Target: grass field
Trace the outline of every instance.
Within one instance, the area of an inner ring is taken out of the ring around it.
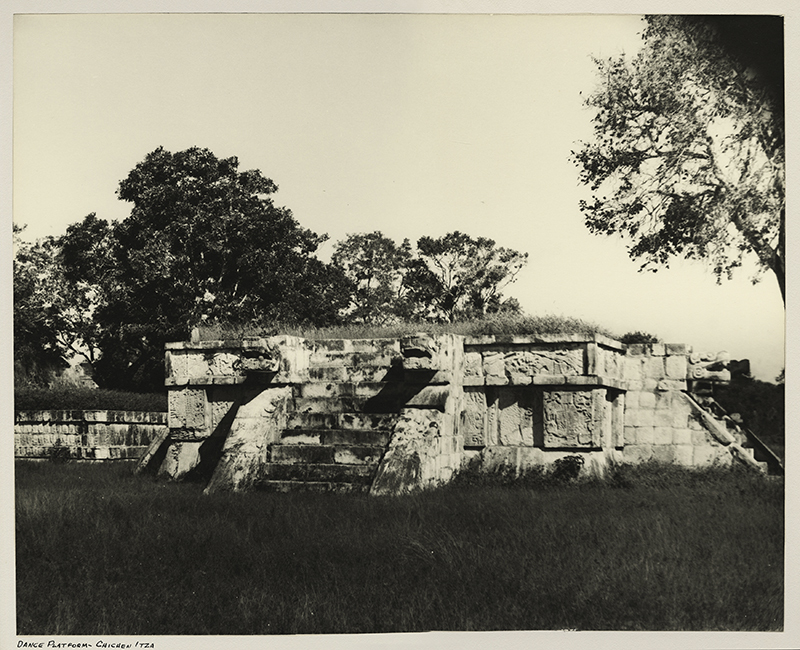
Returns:
[[[649,466],[624,468],[604,482],[559,483],[541,478],[511,486],[500,477],[466,478],[447,488],[402,497],[382,498],[348,495],[258,493],[202,495],[202,486],[132,476],[130,465],[16,463],[17,635],[357,633],[438,630],[578,629],[583,630],[781,630],[783,623],[783,481],[736,472],[715,470],[699,472]]]

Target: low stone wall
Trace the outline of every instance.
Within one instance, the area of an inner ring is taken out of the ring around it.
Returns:
[[[92,410],[82,411],[64,410],[16,411],[14,429],[14,458],[35,460],[48,459],[103,461],[108,460],[138,460],[153,441],[167,433],[167,414],[158,412],[114,411]]]

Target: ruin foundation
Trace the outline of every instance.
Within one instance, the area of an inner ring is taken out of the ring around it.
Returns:
[[[550,465],[564,456],[582,455],[584,471],[601,475],[610,464],[658,461],[693,467],[739,463],[764,472],[767,464],[756,459],[744,433],[728,418],[712,415],[698,389],[714,381],[728,381],[727,356],[694,354],[685,345],[657,344],[625,345],[601,335],[513,336],[418,335],[403,338],[310,340],[289,336],[229,341],[184,342],[167,344],[168,435],[154,442],[139,462],[140,470],[153,470],[177,479],[193,476],[209,481],[206,490],[289,489],[350,490],[389,495],[445,483],[469,460],[488,470],[501,466],[519,469]]]

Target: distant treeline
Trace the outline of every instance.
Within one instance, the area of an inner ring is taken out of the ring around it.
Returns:
[[[500,314],[520,314],[519,302],[502,294],[526,263],[528,254],[497,246],[493,240],[457,232],[398,243],[379,232],[349,235],[336,244],[329,264],[315,257],[318,246],[328,238],[300,226],[289,209],[275,205],[271,197],[278,187],[258,170],[239,172],[237,158],[219,159],[207,149],[193,148],[172,154],[160,147],[146,156],[119,185],[118,197],[132,205],[130,216],[119,222],[108,222],[93,213],[68,227],[65,235],[24,243],[19,236],[24,227],[15,225],[14,286],[14,355],[16,385],[48,385],[55,369],[77,354],[86,358],[100,387],[140,391],[159,390],[163,385],[163,343],[187,338],[194,327],[227,324],[270,330],[276,323],[298,327],[328,327],[346,324],[449,323]]]

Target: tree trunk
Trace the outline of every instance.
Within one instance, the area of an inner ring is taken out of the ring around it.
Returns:
[[[785,308],[785,257],[786,253],[785,242],[785,229],[786,225],[785,216],[785,208],[782,208],[780,216],[780,228],[778,254],[780,266],[780,272],[778,276],[779,285]]]
[[[785,308],[785,266],[783,258],[778,254],[776,253],[773,264],[770,266],[775,275],[777,280]]]

